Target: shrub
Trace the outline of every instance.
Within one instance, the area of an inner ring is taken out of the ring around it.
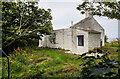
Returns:
[[[17,62],[11,63],[11,64],[10,68],[11,66],[11,71],[12,73],[16,73],[23,72],[25,69],[25,65],[23,63],[16,61]]]
[[[27,64],[28,62],[26,57],[22,55],[18,55],[17,57],[16,55],[16,61],[18,61],[24,64]]]
[[[93,52],[96,53],[96,51],[92,50],[92,52],[90,51],[87,53],[83,54],[79,56],[79,60],[80,59],[84,62],[79,66],[82,66],[82,69],[80,73],[81,73],[81,78],[87,78],[85,79],[90,78],[99,78],[97,79],[102,78],[117,78],[118,77],[118,73],[114,71],[119,70],[119,64],[118,66],[119,63],[115,61],[111,60],[110,59],[108,56],[110,53],[107,52],[102,56],[101,57],[97,55],[97,57],[93,56],[87,56],[85,55]],[[117,68],[116,69],[116,70],[113,69]]]

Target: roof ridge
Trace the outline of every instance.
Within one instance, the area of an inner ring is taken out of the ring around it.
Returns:
[[[97,20],[93,17],[93,18],[100,27],[104,30],[104,28],[99,24]]]
[[[74,24],[71,26],[70,27],[70,28],[73,27],[86,19],[94,17],[92,16],[93,17],[89,16],[89,17],[87,17]]]

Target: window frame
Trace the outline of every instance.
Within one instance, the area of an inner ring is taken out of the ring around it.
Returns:
[[[78,35],[78,46],[84,46],[84,35]],[[82,40],[82,45],[79,44],[79,40]],[[83,36],[82,37],[82,38],[79,37]]]

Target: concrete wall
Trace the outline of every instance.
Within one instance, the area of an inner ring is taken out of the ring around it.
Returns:
[[[82,54],[88,51],[88,32],[82,31],[84,30],[72,29],[72,51],[71,49],[72,53],[81,54]],[[84,46],[78,46],[78,35],[84,35]]]
[[[101,34],[100,33],[98,34],[92,33],[88,33],[88,50],[93,49],[99,47],[100,47],[100,43],[101,39],[100,41]]]
[[[100,32],[101,32],[101,33],[102,46],[104,46],[104,30],[98,22],[92,17],[88,17],[82,20],[78,23],[70,27],[73,28],[80,29],[93,30]]]
[[[56,48],[61,48],[67,50],[71,50],[71,29],[70,28],[68,29],[55,30],[56,37],[56,41],[57,45],[56,43]]]
[[[50,48],[61,48],[61,49],[70,50],[72,49],[72,45],[71,44],[73,43],[71,42],[71,29],[69,28],[69,29],[60,29],[60,30],[56,30],[53,32],[53,34],[50,35],[47,35],[43,37],[42,43],[41,41],[39,43],[41,43],[43,47],[50,47]],[[50,40],[51,37],[55,37],[55,43],[51,43]],[[38,45],[41,46],[40,44]],[[54,35],[55,34],[55,35]]]

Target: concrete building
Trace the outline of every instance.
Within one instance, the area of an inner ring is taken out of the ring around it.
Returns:
[[[69,50],[69,52],[78,54],[82,54],[89,51],[91,49],[98,48],[96,47],[104,46],[104,30],[100,24],[91,16],[87,17],[79,22],[73,25],[69,28],[65,29],[55,30],[54,31],[51,35],[44,35],[42,38],[42,40],[39,40],[39,47],[46,47],[55,48],[59,48],[67,50]]]

